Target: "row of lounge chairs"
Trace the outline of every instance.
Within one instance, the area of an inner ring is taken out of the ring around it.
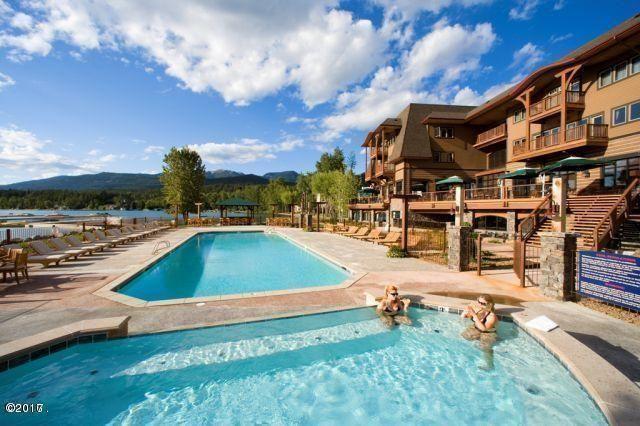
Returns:
[[[325,229],[330,232],[340,235],[384,245],[386,246],[390,246],[399,244],[401,236],[400,232],[389,232],[383,235],[383,231],[377,228],[371,229],[366,226],[361,227],[355,226],[350,226],[345,228],[337,225],[328,225]]]
[[[96,230],[92,232],[87,231],[82,234],[84,241],[75,236],[69,236],[62,238],[53,238],[46,240],[37,240],[29,243],[29,247],[33,250],[33,254],[29,253],[27,260],[28,263],[36,263],[41,264],[46,267],[52,264],[58,265],[61,261],[65,260],[76,259],[81,256],[88,255],[98,251],[103,251],[111,247],[151,236],[169,228],[169,226],[156,226],[133,225],[131,226],[126,226],[120,229],[110,229],[106,231]],[[22,247],[15,245],[8,245],[7,249],[19,249]]]

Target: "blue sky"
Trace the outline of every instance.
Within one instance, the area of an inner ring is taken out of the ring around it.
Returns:
[[[160,172],[163,152],[172,146],[189,145],[200,152],[209,170],[223,168],[258,174],[283,170],[311,170],[321,152],[338,146],[357,155],[359,171],[363,166],[359,147],[366,131],[386,117],[395,115],[409,102],[477,104],[508,87],[531,70],[557,58],[640,11],[638,1],[610,0],[604,13],[601,2],[570,0],[401,0],[337,1],[333,0],[261,1],[109,1],[56,0],[0,1],[0,184],[57,175],[100,172]]]

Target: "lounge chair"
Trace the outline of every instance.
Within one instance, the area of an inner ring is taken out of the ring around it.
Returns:
[[[149,235],[148,232],[144,231],[135,231],[129,227],[123,227],[122,229],[118,230],[117,231],[117,235],[126,236],[130,237],[134,239],[139,239],[147,237]]]
[[[354,235],[353,238],[360,239],[371,239],[380,237],[382,230],[380,229],[373,229],[366,235]]]
[[[119,229],[109,229],[106,231],[106,235],[109,236],[116,238],[124,238],[126,243],[140,238],[140,236],[131,234],[126,235],[122,233]]]
[[[401,238],[401,234],[396,232],[397,233],[390,233],[382,240],[376,243],[384,245],[388,247],[399,243]]]
[[[20,274],[27,279],[29,278],[27,265],[28,259],[28,252],[24,249],[14,249],[9,249],[8,255],[2,262],[0,265],[0,271],[3,276],[3,281],[6,281],[7,275],[13,273],[16,281],[20,285]]]
[[[59,252],[52,249],[43,241],[32,241],[29,245],[37,254],[28,256],[28,263],[39,263],[46,267],[53,263],[57,265],[63,260],[67,260],[73,257],[78,257],[68,253]]]
[[[54,238],[50,240],[55,247],[58,251],[72,254],[76,256],[80,256],[92,253],[92,250],[87,248],[78,248],[72,246],[61,238]]]
[[[83,242],[75,236],[71,235],[71,236],[66,237],[67,242],[72,246],[78,248],[87,248],[91,249],[95,252],[96,251],[102,251],[106,248],[110,247],[110,243],[102,243],[94,242],[96,243],[88,242]]]
[[[116,243],[117,244],[124,244],[130,241],[132,239],[128,237],[114,236],[111,232],[109,236],[105,234],[105,232],[96,229],[95,234],[99,241],[111,241]]]
[[[368,234],[369,230],[369,228],[367,227],[362,227],[354,234],[345,234],[346,236],[353,237],[362,237]]]
[[[345,231],[337,231],[336,233],[341,235],[350,234],[348,233],[354,234],[357,232],[358,228],[357,226],[349,226],[347,230]]]
[[[99,239],[97,235],[91,232],[87,231],[83,233],[83,234],[86,240],[90,242],[90,243],[99,244],[105,244],[109,246],[110,247],[114,247],[119,243],[114,239],[110,239],[105,236],[105,238],[103,239]]]

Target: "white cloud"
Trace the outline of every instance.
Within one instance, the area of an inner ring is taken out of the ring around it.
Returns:
[[[312,124],[314,123],[319,119],[315,118],[307,117],[291,116],[286,119],[286,123],[295,123]]]
[[[422,12],[440,13],[443,9],[453,6],[471,7],[477,5],[489,4],[494,0],[372,0],[378,5],[384,7],[386,14],[399,14],[403,20],[411,19]]]
[[[509,68],[518,68],[522,70],[529,70],[542,61],[544,56],[544,52],[540,50],[538,46],[529,42],[522,47],[513,54],[513,61]]]
[[[81,164],[69,158],[48,151],[48,147],[52,145],[51,140],[41,140],[33,133],[15,126],[0,127],[0,180],[4,182],[10,182],[38,178],[44,178],[62,174],[73,174],[88,173],[100,171],[103,165],[104,159],[93,159],[85,164]]]
[[[98,156],[101,152],[101,150],[97,149],[93,149],[88,152],[88,155],[93,157]]]
[[[15,85],[15,80],[14,82],[13,78],[8,75],[1,72],[0,73],[0,91],[4,90],[7,87]]]
[[[160,154],[164,152],[165,150],[166,149],[162,146],[154,145],[149,145],[144,149],[144,153],[149,154]]]
[[[485,90],[483,93],[479,93],[467,86],[459,89],[451,103],[458,105],[479,105],[489,100],[515,85],[524,78],[525,74],[519,73],[507,82],[494,85]]]
[[[256,139],[245,138],[237,142],[229,143],[220,143],[212,142],[201,144],[188,145],[190,148],[196,150],[201,156],[205,162],[211,164],[232,163],[243,164],[261,160],[266,160],[275,159],[278,152],[289,151],[299,147],[304,146],[302,140],[294,138],[286,138],[281,142],[274,144],[269,144]]]
[[[516,6],[509,10],[509,18],[515,20],[526,20],[531,19],[536,9],[541,2],[538,0],[517,0]]]
[[[277,92],[288,85],[296,87],[302,100],[309,107],[325,102],[342,89],[366,76],[382,61],[387,42],[368,19],[355,19],[350,12],[337,10],[338,0],[313,0],[254,2],[246,0],[234,2],[216,1],[160,2],[154,0],[101,2],[85,0],[34,0],[24,3],[24,11],[13,13],[8,30],[0,33],[0,45],[9,49],[9,56],[15,60],[25,60],[35,55],[48,55],[58,39],[80,49],[106,49],[139,51],[163,69],[166,74],[179,80],[182,87],[197,92],[217,91],[227,102],[243,105]],[[119,57],[124,63],[130,62],[123,56]]]
[[[573,35],[572,33],[565,33],[567,34],[557,35],[552,35],[550,38],[550,42],[554,44],[568,39],[574,36]]]
[[[337,112],[323,119],[324,132],[316,137],[323,142],[333,140],[348,130],[366,130],[377,124],[384,118],[394,116],[409,103],[429,102],[440,103],[449,101],[451,84],[468,73],[479,69],[481,56],[490,50],[496,40],[496,36],[491,25],[487,23],[479,24],[474,27],[465,27],[459,24],[451,25],[444,21],[439,21],[432,30],[414,44],[411,49],[402,56],[397,67],[387,66],[380,68],[375,74],[368,87],[357,87],[353,90],[341,93],[336,102]],[[427,81],[433,81],[433,91],[422,89]]]

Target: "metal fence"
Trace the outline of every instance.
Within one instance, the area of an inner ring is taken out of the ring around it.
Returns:
[[[407,250],[409,255],[421,258],[435,263],[446,264],[448,260],[447,249],[448,248],[446,223],[434,221],[422,215],[413,213],[409,217],[409,224],[407,238]]]
[[[20,228],[16,227],[12,228],[0,228],[0,245],[28,241],[46,238],[63,236],[68,234],[81,231],[82,227],[65,225],[66,226],[36,227],[24,227]]]

